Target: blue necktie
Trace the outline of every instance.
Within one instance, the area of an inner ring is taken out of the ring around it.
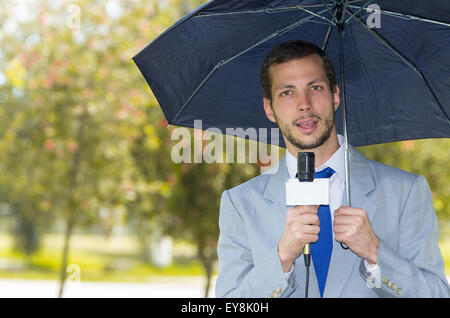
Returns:
[[[329,265],[330,262],[333,244],[332,237],[332,229],[331,214],[329,205],[320,205],[319,207],[318,214],[320,222],[320,231],[318,241],[310,244],[312,258],[318,282],[321,298],[323,294],[327,277]],[[329,178],[336,172],[329,167],[321,171],[315,173],[315,178]]]

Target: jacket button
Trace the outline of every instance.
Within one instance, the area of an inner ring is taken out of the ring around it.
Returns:
[[[397,288],[397,286],[394,282],[391,287],[393,289],[391,290],[396,290]]]
[[[389,287],[393,286],[392,285],[392,282],[388,280],[386,285]]]
[[[399,288],[397,290],[397,295],[401,295],[402,294],[402,290],[403,289]]]

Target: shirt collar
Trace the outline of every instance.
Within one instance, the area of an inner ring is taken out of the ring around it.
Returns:
[[[319,167],[315,168],[316,173],[317,172],[329,167],[333,169],[341,180],[344,181],[345,179],[345,173],[344,150],[344,144],[343,146],[344,139],[342,135],[338,134],[337,136],[340,147],[338,149],[324,164]],[[290,178],[295,178],[297,171],[297,158],[288,151],[286,151],[286,162]]]

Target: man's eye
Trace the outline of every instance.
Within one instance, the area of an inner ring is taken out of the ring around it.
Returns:
[[[291,90],[287,90],[282,92],[281,91],[280,96],[287,96],[291,94],[293,92]]]
[[[323,86],[317,85],[313,85],[311,89],[315,91],[322,90],[323,88]]]

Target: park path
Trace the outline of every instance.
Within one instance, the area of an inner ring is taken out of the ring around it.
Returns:
[[[91,282],[67,283],[63,297],[66,298],[203,298],[204,277],[154,277],[151,282],[145,283],[127,283],[105,282]],[[58,290],[58,282],[54,281],[36,280],[0,279],[0,298],[56,298]],[[214,297],[215,282],[216,278],[214,276],[208,297]],[[450,283],[450,275],[447,278]]]
[[[66,284],[63,298],[203,298],[204,288],[204,277],[154,277],[151,282],[145,283],[128,283],[106,282],[79,282],[75,283],[69,282]],[[0,298],[56,298],[58,291],[58,281],[41,280],[0,279]],[[211,289],[210,287],[209,297],[214,297],[215,277],[214,277]]]

